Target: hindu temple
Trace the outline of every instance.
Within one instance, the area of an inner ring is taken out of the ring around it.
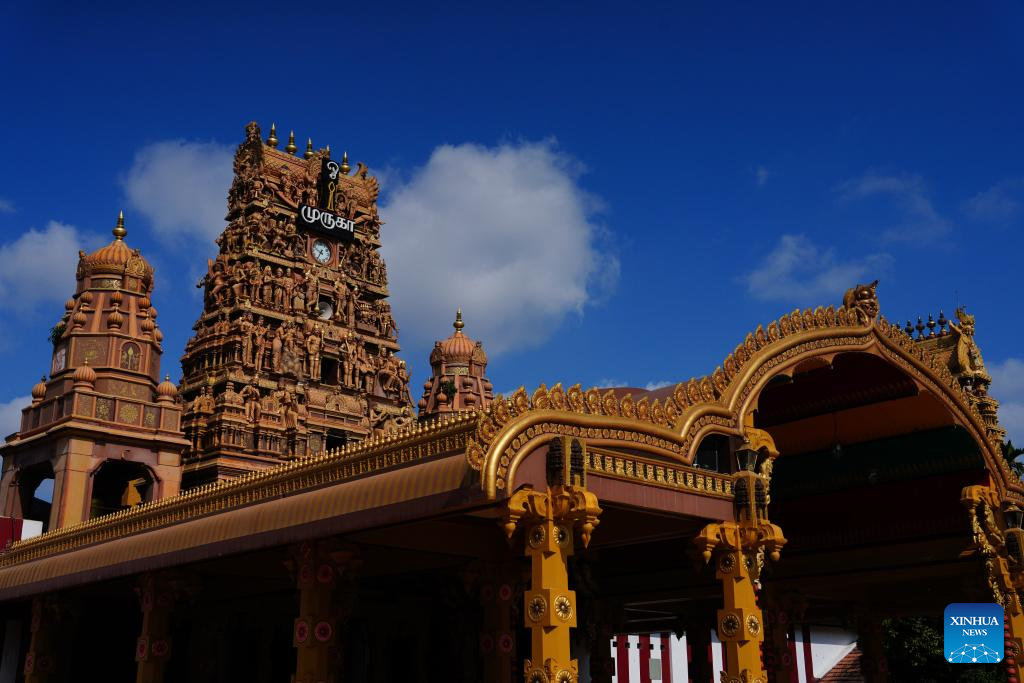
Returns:
[[[235,155],[224,230],[199,286],[204,297],[178,370],[162,358],[159,274],[130,242],[131,221],[118,216],[110,245],[80,255],[75,286],[54,328],[52,361],[23,409],[20,428],[4,442],[0,505],[6,518],[42,521],[44,533],[12,542],[0,555],[1,681],[135,680],[141,683],[466,681],[546,683],[770,683],[816,680],[809,625],[854,633],[860,681],[890,680],[881,642],[882,619],[937,614],[949,603],[999,603],[1006,614],[1001,670],[1014,683],[1023,640],[1024,486],[1002,453],[1005,436],[975,334],[976,320],[965,308],[903,325],[883,316],[883,285],[853,283],[841,301],[808,301],[804,309],[767,314],[712,367],[663,389],[586,388],[567,377],[497,396],[487,376],[487,339],[475,340],[471,315],[440,321],[430,358],[402,359],[381,246],[388,236],[377,207],[380,185],[366,166],[307,143],[305,151],[250,122]],[[432,369],[415,405],[408,381],[417,362]],[[52,480],[52,502],[35,495],[43,480]]]

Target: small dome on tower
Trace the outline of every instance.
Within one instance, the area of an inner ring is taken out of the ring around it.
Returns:
[[[94,384],[97,378],[96,372],[90,367],[87,359],[83,365],[79,366],[75,371],[72,376],[73,381],[77,384],[86,384],[90,385]]]
[[[464,326],[462,318],[461,309],[458,309],[453,325],[455,332],[446,339],[437,343],[430,357],[431,364],[442,362],[447,364],[454,363],[467,363],[472,359],[477,343],[462,333]]]
[[[153,268],[140,254],[137,250],[130,249],[123,240],[127,233],[124,224],[123,210],[119,215],[116,225],[112,232],[115,238],[109,245],[102,247],[91,254],[80,256],[80,272],[113,274],[120,275],[127,271],[147,281],[152,281]]]
[[[156,389],[156,393],[158,397],[161,397],[173,399],[177,395],[178,391],[177,387],[170,379],[169,375],[165,375],[164,381],[159,384]]]
[[[455,332],[445,340],[437,341],[430,357],[432,376],[425,382],[423,395],[418,404],[420,410],[419,419],[424,420],[445,413],[486,408],[493,399],[492,385],[485,376],[487,357],[481,342],[474,341],[463,333],[464,324],[460,308],[454,323]]]
[[[43,376],[40,381],[40,382],[33,386],[31,393],[33,403],[37,403],[45,398],[47,389],[45,376]]]

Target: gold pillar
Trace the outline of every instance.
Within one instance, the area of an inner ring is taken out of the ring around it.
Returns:
[[[715,561],[716,577],[721,581],[723,590],[723,607],[717,611],[717,634],[723,645],[724,668],[720,683],[768,683],[761,657],[761,644],[764,638],[763,615],[758,605],[756,592],[765,552],[774,560],[778,559],[780,550],[786,542],[780,528],[767,520],[767,481],[752,471],[737,473],[734,488],[736,520],[709,524],[693,540],[704,562]]]
[[[292,679],[292,683],[336,683],[340,670],[339,610],[336,604],[336,588],[345,571],[352,568],[355,552],[329,543],[313,544],[304,542],[293,551],[293,567],[299,595],[299,615],[294,621],[293,644],[297,651],[296,672]]]
[[[137,683],[164,683],[166,666],[171,654],[171,616],[174,603],[174,595],[173,588],[165,576],[149,572],[140,578],[140,601],[143,617],[142,630],[136,644]]]
[[[971,546],[961,557],[975,555],[983,561],[986,580],[994,600],[1004,608],[1005,657],[1004,661],[1009,677],[1019,679],[1018,660],[1024,651],[1024,612],[1022,608],[1020,595],[1024,585],[1024,531],[1008,523],[1013,511],[1020,517],[1020,510],[1010,501],[1000,501],[998,491],[992,486],[973,485],[964,488],[961,495],[961,502],[968,511],[972,527],[973,539]]]
[[[32,613],[30,627],[30,641],[23,668],[25,683],[47,683],[63,679],[61,673],[68,669],[68,662],[61,659],[60,653],[68,654],[62,636],[70,631],[70,615],[68,610],[55,593],[34,598],[32,604]]]
[[[525,553],[531,562],[531,585],[524,595],[524,623],[531,631],[531,653],[523,665],[526,683],[578,683],[578,661],[571,658],[570,630],[576,626],[576,595],[568,586],[567,560],[574,550],[574,534],[578,529],[586,548],[601,511],[596,496],[586,489],[583,468],[583,446],[579,441],[557,436],[548,447],[548,488],[543,492],[527,488],[517,491],[508,500],[505,518],[505,530],[510,539],[520,525],[525,528]],[[563,453],[571,453],[571,459],[564,458]]]

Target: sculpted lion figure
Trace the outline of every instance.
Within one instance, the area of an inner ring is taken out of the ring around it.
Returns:
[[[877,318],[879,311],[879,306],[876,291],[879,280],[867,285],[859,284],[853,288],[847,290],[843,298],[843,306],[848,310],[856,310],[862,323],[869,323]]]

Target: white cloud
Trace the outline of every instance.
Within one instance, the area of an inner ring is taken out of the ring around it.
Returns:
[[[51,220],[44,230],[29,229],[12,242],[0,245],[0,263],[5,264],[0,270],[0,307],[20,312],[27,312],[39,304],[66,300],[73,295],[79,250],[98,246],[98,236],[80,234],[75,227]]]
[[[758,268],[741,277],[751,295],[758,299],[790,301],[803,305],[826,303],[826,299],[840,294],[857,283],[866,281],[877,273],[885,270],[891,262],[891,257],[885,253],[874,254],[855,261],[840,261],[836,259],[834,249],[824,249],[814,244],[803,234],[786,234],[781,236],[778,244],[764,259]]]
[[[405,342],[427,344],[446,335],[456,307],[463,308],[467,334],[483,342],[487,352],[494,354],[539,344],[549,337],[568,313],[577,313],[616,284],[618,260],[597,246],[601,228],[594,219],[598,202],[578,186],[579,165],[550,142],[526,143],[489,148],[471,144],[436,147],[425,167],[416,171],[408,182],[392,192],[381,212],[386,223],[382,237],[396,312]]]
[[[887,196],[894,202],[901,216],[899,223],[883,230],[881,234],[882,239],[893,242],[920,241],[934,240],[946,236],[951,230],[951,223],[937,211],[929,198],[926,185],[920,176],[906,174],[898,175],[880,175],[873,172],[867,172],[863,176],[846,181],[839,186],[840,198],[847,201],[862,200],[878,196]]]
[[[678,382],[666,381],[657,381],[649,382],[643,387],[648,391],[652,391],[666,387],[677,383]]]
[[[1017,446],[1024,445],[1024,360],[1016,358],[1009,358],[1001,363],[989,363],[987,367],[993,379],[990,391],[993,397],[1000,401],[999,414],[1000,422],[1007,430],[1009,438],[1015,441]]]
[[[0,443],[7,436],[16,432],[20,429],[22,409],[30,405],[31,401],[31,396],[18,396],[5,403],[0,403]]]
[[[999,223],[1007,221],[1019,215],[1024,207],[1024,178],[1012,178],[1000,182],[987,190],[977,194],[966,202],[966,208],[968,215],[977,220]]]
[[[0,197],[0,213],[11,213],[15,212],[15,207],[11,201]]]
[[[157,237],[169,244],[186,244],[197,239],[207,244],[220,234],[225,226],[226,199],[233,177],[233,148],[215,143],[188,142],[181,140],[154,142],[136,152],[132,168],[120,179],[130,205],[150,221]]]
[[[755,182],[758,187],[763,187],[769,179],[774,174],[763,165],[757,167],[755,170]]]

